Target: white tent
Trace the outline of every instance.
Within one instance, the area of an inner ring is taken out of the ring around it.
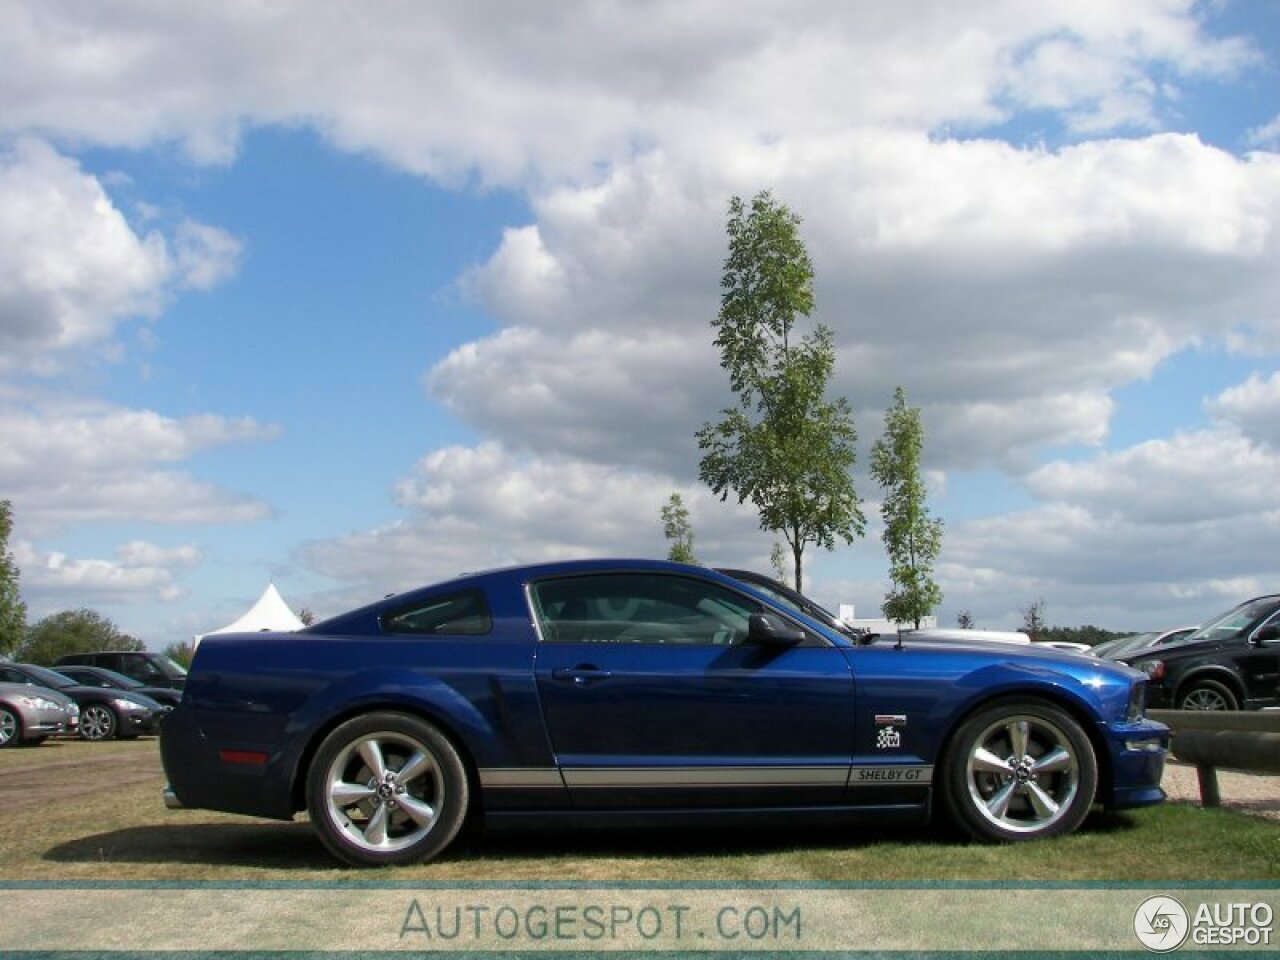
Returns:
[[[222,627],[194,637],[195,646],[205,637],[218,634],[250,632],[256,632],[266,630],[284,632],[300,630],[305,625],[285,602],[273,583],[269,583],[261,596],[248,611],[234,621]]]

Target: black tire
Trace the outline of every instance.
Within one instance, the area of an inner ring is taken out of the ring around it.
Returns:
[[[1097,761],[1091,742],[1078,721],[1064,710],[1038,699],[1007,700],[988,706],[965,720],[955,733],[942,760],[941,798],[953,822],[970,837],[987,842],[1020,842],[1065,834],[1076,830],[1087,815],[1094,799],[1098,778]]]
[[[113,709],[102,703],[91,703],[82,708],[79,724],[79,733],[83,739],[94,742],[111,740],[117,738],[120,728],[119,719]]]
[[[21,721],[17,713],[6,705],[0,705],[0,748],[11,748],[19,746],[23,741],[23,734]]]
[[[1223,683],[1208,679],[1201,679],[1193,682],[1178,694],[1178,708],[1185,710],[1239,710],[1238,701],[1233,691]]]
[[[326,737],[315,754],[307,774],[307,805],[312,824],[324,846],[337,858],[354,866],[380,866],[423,862],[438,856],[452,841],[465,820],[469,804],[469,784],[464,762],[450,740],[428,722],[405,714],[380,712],[362,715],[342,723]]]

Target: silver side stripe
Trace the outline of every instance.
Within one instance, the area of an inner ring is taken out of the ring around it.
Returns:
[[[482,787],[489,789],[532,788],[653,788],[844,786],[859,787],[931,784],[933,769],[932,765],[896,765],[865,766],[792,766],[788,767],[720,766],[563,768],[483,768],[479,772]]]
[[[847,782],[848,767],[781,767],[715,766],[717,767],[567,768],[563,770],[567,786],[584,788],[603,787],[722,787],[761,786],[842,786]]]
[[[544,788],[548,787],[563,788],[564,782],[558,769],[554,768],[483,768],[478,771],[482,787],[487,788]]]

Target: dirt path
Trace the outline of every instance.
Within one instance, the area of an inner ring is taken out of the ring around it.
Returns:
[[[151,781],[156,782],[157,796],[164,781],[157,742],[154,738],[145,738],[134,742],[92,743],[73,741],[52,741],[37,747],[4,751],[3,761],[0,765],[0,809],[23,810],[54,803],[64,803],[77,797]]]

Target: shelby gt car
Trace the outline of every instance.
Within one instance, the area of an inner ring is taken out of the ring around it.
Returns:
[[[469,815],[507,824],[733,822],[796,816],[919,822],[939,810],[976,839],[1017,842],[1076,830],[1095,801],[1115,809],[1158,803],[1168,729],[1143,717],[1146,677],[1121,664],[1008,644],[914,641],[864,645],[743,582],[712,570],[658,561],[591,560],[529,566],[471,575],[383,600],[295,632],[206,637],[194,657],[183,700],[161,729],[167,804],[286,819],[305,809],[321,841],[338,859],[363,866],[428,860],[445,850]]]

